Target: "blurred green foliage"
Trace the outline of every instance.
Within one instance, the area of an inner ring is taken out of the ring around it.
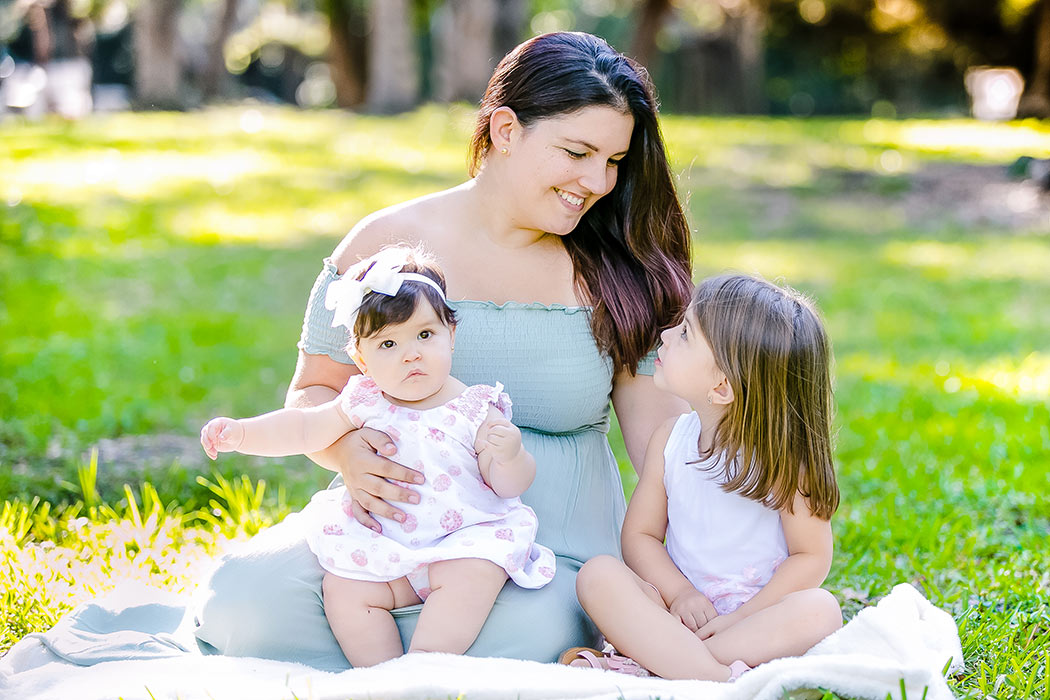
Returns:
[[[91,457],[100,440],[169,435],[193,447],[199,427],[210,415],[250,415],[280,404],[291,373],[305,298],[321,262],[346,230],[369,211],[463,181],[471,115],[468,109],[429,107],[394,119],[242,106],[188,114],[114,115],[73,123],[8,124],[0,132],[0,499],[9,499],[0,521],[0,560],[5,648],[28,631],[45,629],[73,604],[107,589],[114,571],[128,571],[181,591],[226,539],[246,536],[305,503],[328,475],[304,459],[269,460],[224,456],[215,473],[197,451],[124,465]],[[950,683],[961,697],[1028,697],[1050,695],[1050,551],[1050,316],[1050,221],[1013,210],[1001,189],[1005,165],[1022,154],[1050,156],[1050,127],[1033,123],[1000,125],[960,121],[709,119],[668,116],[664,128],[696,238],[696,276],[732,269],[778,278],[812,295],[824,313],[836,351],[837,457],[843,501],[834,522],[838,549],[829,584],[849,617],[903,581],[912,582],[959,623],[968,668]],[[614,432],[628,494],[634,477]],[[281,488],[259,491],[260,478]]]

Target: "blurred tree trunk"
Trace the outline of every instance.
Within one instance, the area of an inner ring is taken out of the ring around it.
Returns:
[[[420,67],[413,22],[413,8],[410,0],[379,0],[371,6],[371,29],[368,68],[368,105],[371,112],[392,113],[409,109],[418,103],[420,96]]]
[[[656,47],[656,39],[665,18],[671,7],[671,0],[645,0],[642,5],[637,27],[632,43],[631,56],[640,63],[648,68]]]
[[[497,12],[493,34],[493,55],[497,62],[519,44],[524,38],[529,19],[529,9],[527,0],[497,0]]]
[[[143,0],[134,11],[133,44],[135,68],[134,73],[135,100],[138,107],[148,109],[180,109],[184,107],[181,91],[181,79],[182,65],[178,50],[178,19],[184,0]]]
[[[1034,68],[1027,83],[1018,108],[1018,117],[1033,117],[1044,119],[1050,118],[1050,0],[1041,0],[1035,11],[1038,12],[1034,57]]]
[[[44,67],[50,60],[52,49],[52,39],[46,9],[42,2],[37,1],[30,4],[25,11],[26,22],[31,34],[33,62]]]
[[[494,33],[497,19],[497,0],[449,0],[435,12],[434,23],[435,54],[434,69],[435,98],[442,101],[466,100],[474,102],[483,94],[495,65]]]
[[[208,47],[207,60],[202,78],[202,91],[205,99],[213,99],[227,94],[229,87],[229,74],[226,68],[224,49],[226,41],[231,33],[236,20],[238,5],[238,0],[223,0],[222,12]]]
[[[337,106],[344,108],[354,108],[363,104],[366,96],[367,62],[367,2],[360,0],[322,0],[321,7],[328,18],[330,34],[328,57],[330,76],[335,89]],[[375,0],[379,3],[385,0]]]
[[[685,111],[707,113],[763,113],[766,109],[764,93],[765,73],[764,69],[763,40],[766,12],[763,4],[755,0],[745,0],[726,12],[724,22],[716,31],[696,35],[683,41],[680,49],[667,57],[674,65],[675,84],[670,92],[673,98],[672,108]]]

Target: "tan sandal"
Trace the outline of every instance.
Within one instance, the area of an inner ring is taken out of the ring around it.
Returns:
[[[587,647],[574,647],[563,652],[559,658],[559,664],[577,667],[584,667],[583,664],[573,663],[582,659],[591,668],[606,670],[641,677],[648,677],[653,675],[634,660],[614,652],[603,652]]]

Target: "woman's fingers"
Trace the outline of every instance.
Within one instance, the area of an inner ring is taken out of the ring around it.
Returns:
[[[396,446],[387,434],[381,431],[372,428],[364,427],[355,431],[355,435],[369,445],[374,452],[387,457],[391,456],[397,452]]]
[[[376,497],[364,490],[356,490],[354,494],[354,504],[368,512],[366,516],[368,520],[359,517],[355,508],[355,517],[363,524],[375,530],[372,524],[379,525],[370,515],[375,515],[400,522],[404,522],[405,514],[391,505],[386,501]]]
[[[408,488],[403,487],[373,474],[366,474],[359,480],[356,492],[365,492],[374,497],[390,502],[418,503],[420,498],[418,493]]]
[[[374,519],[356,500],[352,500],[352,512],[356,520],[366,527],[380,533],[382,532],[382,528],[379,522]]]
[[[385,433],[369,428],[362,428],[355,432],[355,436],[359,438],[363,447],[361,459],[367,466],[363,473],[376,475],[385,479],[390,479],[407,483],[424,483],[424,476],[418,471],[404,466],[390,459],[396,452],[396,448]],[[393,499],[408,502],[410,498],[406,497]]]

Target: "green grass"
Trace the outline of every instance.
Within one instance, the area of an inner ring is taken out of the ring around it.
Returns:
[[[140,577],[174,590],[185,590],[226,540],[246,537],[301,505],[328,476],[305,459],[269,460],[227,456],[214,472],[198,453],[93,461],[90,449],[104,440],[163,434],[191,445],[203,421],[216,414],[248,415],[279,404],[291,373],[305,296],[323,258],[347,228],[371,210],[462,181],[471,113],[466,108],[428,108],[404,117],[381,118],[242,107],[188,114],[115,115],[79,122],[5,123],[0,130],[0,499],[7,499],[0,516],[0,651],[28,632],[45,629],[73,605],[109,589],[117,579]],[[828,584],[850,617],[901,582],[912,582],[958,622],[968,667],[950,685],[962,698],[1050,697],[1050,313],[1050,217],[1044,200],[1035,217],[1016,217],[1011,191],[931,186],[978,172],[992,179],[1018,155],[1050,156],[1050,127],[1033,123],[993,125],[970,122],[669,118],[663,122],[696,237],[697,277],[732,268],[782,279],[814,296],[824,312],[836,350],[837,458],[843,503],[834,521],[838,551]],[[991,212],[966,213],[983,190]],[[617,442],[628,493],[634,481]]]

